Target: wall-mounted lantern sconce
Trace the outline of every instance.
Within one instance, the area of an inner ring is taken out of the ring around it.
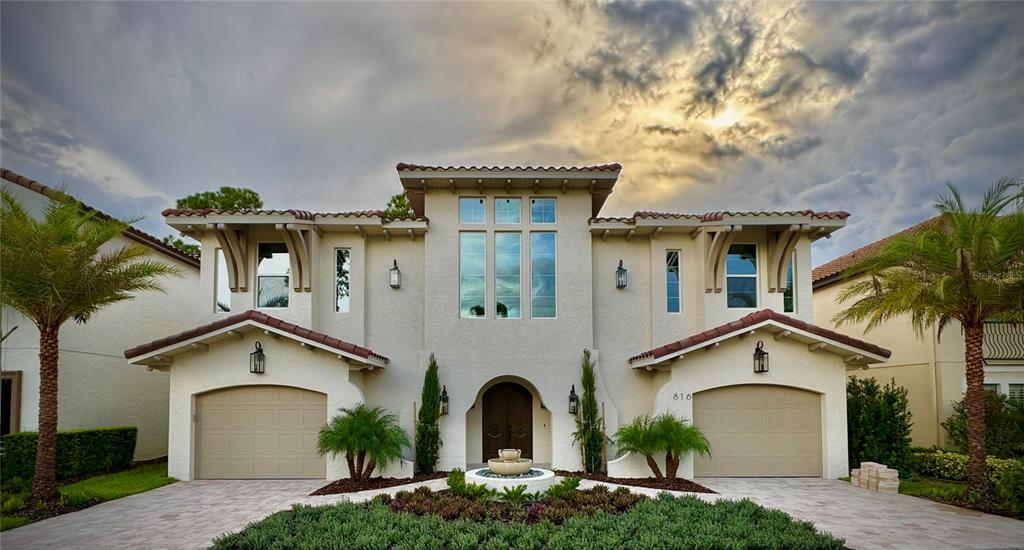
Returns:
[[[577,415],[579,408],[579,398],[575,391],[575,387],[573,383],[570,391],[569,398],[569,413],[573,415]]]
[[[623,262],[620,258],[616,272],[616,289],[622,289],[626,288],[627,284],[627,269],[623,267]]]
[[[265,371],[265,356],[260,341],[255,341],[255,350],[250,353],[250,373],[257,374],[263,374]]]
[[[440,397],[440,415],[447,415],[449,411],[449,398],[446,389],[444,385]]]
[[[769,371],[769,353],[763,350],[763,341],[758,341],[753,354],[753,369],[755,373],[765,373]]]
[[[390,279],[390,284],[391,288],[396,289],[400,288],[401,284],[401,273],[397,264],[396,258],[393,262],[393,267],[389,269]]]

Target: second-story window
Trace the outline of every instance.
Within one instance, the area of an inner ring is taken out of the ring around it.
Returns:
[[[483,198],[475,197],[463,197],[459,199],[459,224],[485,224],[485,204]]]
[[[336,312],[344,313],[349,312],[350,304],[350,255],[351,253],[349,249],[335,249],[336,262],[335,277],[336,301]]]
[[[521,221],[521,198],[495,198],[495,224],[519,224]]]
[[[666,250],[666,278],[667,300],[667,313],[681,313],[680,275],[679,256],[680,250]]]
[[[786,284],[783,296],[784,303],[783,308],[785,313],[792,313],[796,311],[796,301],[794,276],[795,258],[795,254],[791,258],[788,266],[786,278]]]
[[[257,308],[283,308],[288,307],[289,299],[289,282],[290,260],[286,245],[279,242],[272,242],[268,243],[257,243]]]
[[[480,232],[461,232],[460,236],[460,253],[459,262],[460,284],[459,290],[460,306],[460,318],[480,318],[485,316],[486,290],[486,233]]]
[[[726,292],[727,308],[757,308],[757,275],[756,244],[732,244],[729,248],[726,263]]]
[[[519,319],[521,314],[521,234],[517,232],[496,232],[495,237],[495,314],[497,318],[504,318]]]
[[[533,318],[556,318],[556,232],[533,232],[531,236],[530,248],[531,266],[531,309]]]
[[[535,224],[552,224],[556,223],[556,199],[552,198],[532,198],[530,208],[530,223]]]
[[[217,248],[215,252],[215,312],[220,313],[231,312],[231,293],[228,276],[228,269],[226,264],[226,260],[222,248]]]

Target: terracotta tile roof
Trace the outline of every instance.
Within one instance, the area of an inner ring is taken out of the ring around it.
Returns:
[[[170,208],[162,211],[161,215],[165,217],[205,217],[209,215],[255,215],[259,216],[292,215],[297,219],[311,221],[317,218],[379,218],[389,221],[427,221],[426,217],[404,217],[398,218],[385,216],[383,210],[373,210],[330,212],[315,212],[293,209],[282,210],[260,209],[231,210],[215,209],[184,209]]]
[[[634,223],[638,219],[698,219],[702,222],[722,221],[726,216],[752,216],[756,217],[785,216],[808,216],[814,219],[847,219],[850,214],[844,211],[825,211],[800,210],[796,211],[718,211],[699,214],[651,211],[635,211],[631,217],[599,217],[591,218],[590,222],[611,222]]]
[[[873,344],[785,315],[775,312],[770,309],[764,309],[748,315],[738,320],[721,325],[681,340],[664,345],[629,358],[630,363],[645,359],[656,359],[675,352],[695,346],[718,337],[741,331],[764,321],[769,320],[845,344],[852,347],[880,356],[887,358],[891,356],[891,351]]]
[[[812,284],[816,289],[839,280],[844,271],[867,259],[872,257],[886,244],[898,235],[911,235],[923,228],[938,222],[941,218],[937,216],[910,227],[900,232],[871,243],[823,264],[812,270]]]
[[[596,171],[603,172],[619,172],[622,168],[621,164],[615,163],[586,166],[456,166],[422,165],[402,162],[396,165],[396,170],[400,172],[407,171],[491,171],[552,172],[592,172]]]
[[[163,243],[160,239],[134,227],[130,226],[124,231],[124,236],[195,268],[201,266],[199,257],[188,253]],[[108,219],[113,219],[113,217],[86,204],[57,189],[53,188],[9,170],[0,168],[0,178],[53,199],[70,198],[77,201],[85,211],[96,212],[98,216]]]
[[[130,359],[194,338],[247,321],[251,321],[289,333],[319,343],[337,350],[364,358],[374,358],[388,363],[389,359],[366,348],[290,323],[255,310],[250,310],[226,317],[211,323],[140,345],[129,349],[124,352],[125,358]]]

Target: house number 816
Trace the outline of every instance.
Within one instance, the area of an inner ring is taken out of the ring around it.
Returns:
[[[691,400],[692,397],[690,393],[684,393],[686,394],[678,393],[678,392],[673,394],[673,400],[681,400],[679,399]]]

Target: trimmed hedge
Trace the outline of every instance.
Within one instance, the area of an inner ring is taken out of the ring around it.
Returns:
[[[881,463],[899,471],[900,478],[909,478],[912,421],[906,389],[895,384],[894,379],[882,386],[874,378],[858,378],[850,376],[847,383],[847,427],[849,462],[852,468],[858,468],[862,462],[868,461]]]
[[[57,438],[56,476],[59,481],[98,472],[124,470],[132,465],[137,436],[137,427],[111,427],[107,428],[81,429],[58,431]],[[0,440],[3,461],[2,478],[6,480],[12,478],[31,479],[34,473],[37,438],[37,432],[20,432],[3,436]]]
[[[968,476],[968,455],[936,450],[927,452],[912,452],[914,469],[918,474],[933,478],[957,481],[966,481]],[[1021,461],[1010,459],[1002,459],[989,456],[987,460],[988,476],[991,482],[996,483],[1004,472]]]

